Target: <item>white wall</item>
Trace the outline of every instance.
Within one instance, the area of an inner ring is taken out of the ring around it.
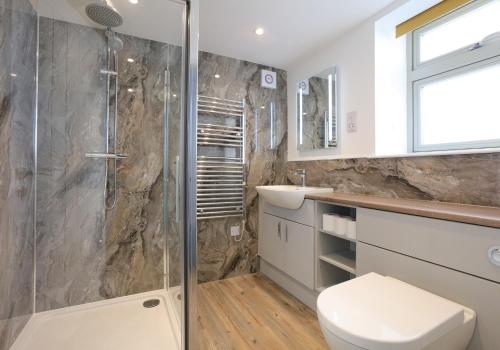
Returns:
[[[404,39],[393,40],[386,51],[377,49],[377,58],[375,45],[394,35],[387,28],[403,21],[442,0],[398,0],[375,15],[349,31],[329,45],[324,46],[290,66],[288,70],[288,161],[320,159],[355,158],[387,154],[399,154],[406,151],[406,108],[405,43]],[[333,66],[337,66],[339,79],[339,104],[340,110],[339,141],[340,145],[335,149],[304,151],[297,151],[296,86],[298,81],[306,78]],[[354,133],[346,133],[346,114],[353,111],[357,112],[358,131]],[[395,49],[403,53],[392,62],[384,55],[394,55]],[[397,103],[390,100],[399,95]],[[396,74],[391,79],[387,74]],[[376,113],[378,118],[376,128]]]
[[[289,129],[288,160],[332,158],[332,155],[349,157],[350,155],[369,154],[374,147],[373,118],[369,115],[374,108],[374,95],[370,89],[374,84],[373,80],[374,76],[374,27],[368,23],[363,24],[343,36],[332,45],[302,62],[294,65],[287,71],[288,91],[288,121]],[[338,78],[340,122],[339,129],[339,147],[331,150],[321,150],[302,152],[297,151],[296,86],[298,81],[314,75],[332,66],[337,66]],[[357,112],[358,129],[357,133],[346,133],[345,115],[352,110]]]
[[[376,155],[399,154],[406,153],[408,149],[407,144],[408,135],[407,128],[407,73],[406,36],[395,39],[394,28],[396,24],[387,16],[375,23],[375,115],[375,149],[373,150]]]

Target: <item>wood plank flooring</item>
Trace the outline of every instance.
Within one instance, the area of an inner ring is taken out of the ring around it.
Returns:
[[[199,350],[226,349],[268,349],[272,350],[287,349],[328,349],[314,311],[310,309],[262,274],[257,273],[199,285],[198,300],[198,322]]]

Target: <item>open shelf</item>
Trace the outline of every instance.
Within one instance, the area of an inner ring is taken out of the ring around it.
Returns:
[[[350,251],[341,251],[324,255],[320,255],[319,258],[321,260],[337,267],[352,274],[356,274],[356,252],[348,250]]]
[[[323,201],[315,201],[315,221],[316,245],[315,260],[316,272],[315,288],[318,293],[322,292],[324,289],[349,280],[356,277],[356,247],[357,239],[350,238],[345,235],[323,229],[323,214],[329,214],[344,217],[356,221],[356,208]]]
[[[332,236],[337,237],[341,239],[344,239],[351,242],[356,242],[356,239],[353,239],[348,237],[344,235],[340,235],[332,231],[329,231],[322,229],[317,230],[322,233],[327,234]]]
[[[318,259],[320,265],[319,274],[319,278],[316,290],[319,293],[325,289],[334,285],[347,281],[351,278],[351,273],[336,266],[322,260]]]

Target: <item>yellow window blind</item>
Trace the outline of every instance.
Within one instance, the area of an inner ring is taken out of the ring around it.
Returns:
[[[439,3],[422,12],[400,24],[396,26],[396,38],[406,34],[427,24],[457,9],[475,0],[444,0]]]

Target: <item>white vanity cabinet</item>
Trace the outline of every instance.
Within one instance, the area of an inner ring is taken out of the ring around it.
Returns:
[[[306,201],[300,209],[296,210],[290,210],[274,207],[264,203],[260,216],[259,245],[259,253],[260,257],[273,266],[304,285],[310,289],[314,289],[314,230],[308,217],[312,218],[314,212],[313,201]],[[311,216],[307,216],[309,211]]]
[[[259,240],[259,255],[269,263],[281,270],[285,270],[285,247],[282,234],[283,219],[269,214],[264,214],[261,218],[262,222]]]

